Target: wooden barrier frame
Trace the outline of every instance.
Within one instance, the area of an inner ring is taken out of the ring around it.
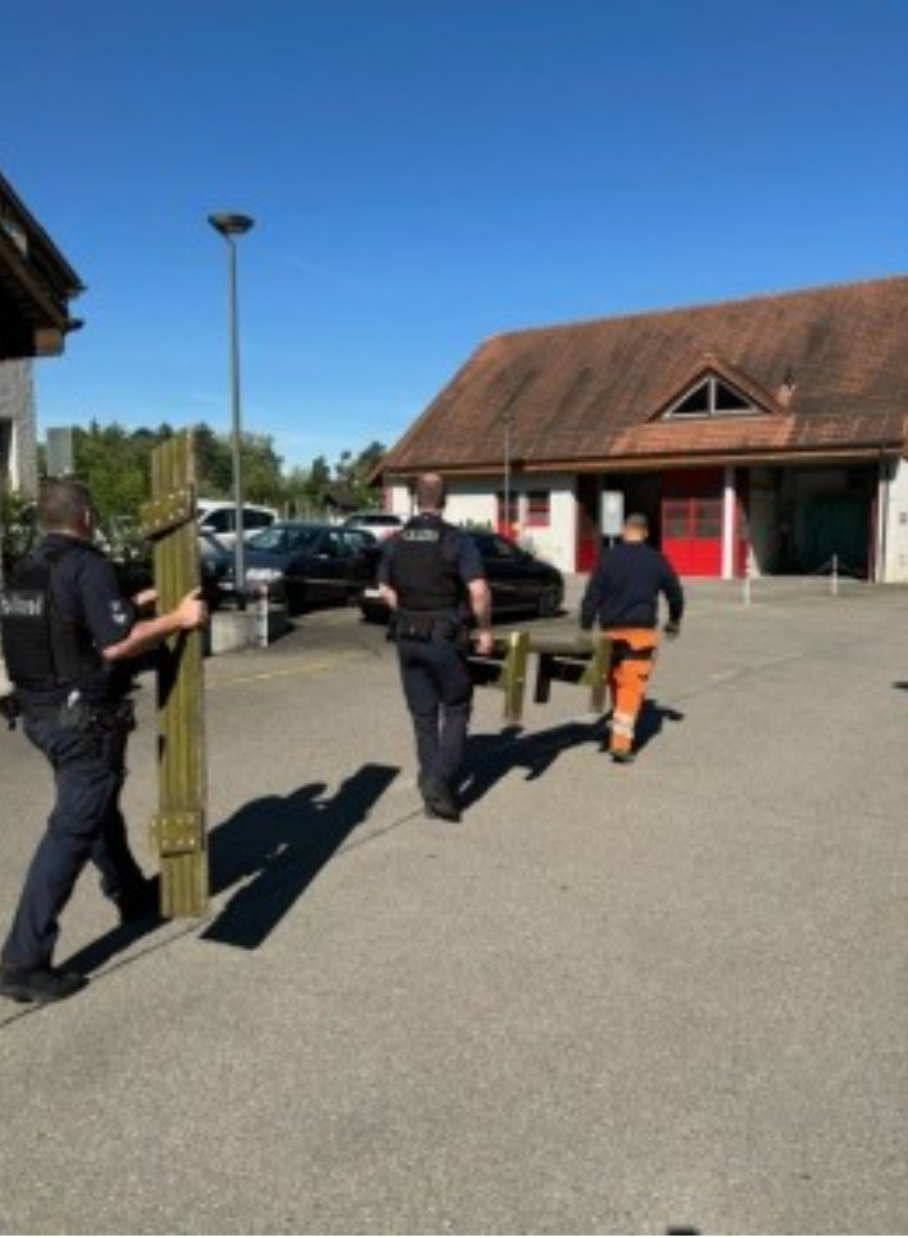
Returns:
[[[159,811],[150,824],[151,845],[161,861],[161,913],[166,917],[198,918],[207,914],[209,903],[208,843],[206,830],[207,788],[202,632],[176,633],[161,649],[157,674]],[[152,501],[142,509],[142,529],[153,542],[155,582],[161,611],[173,610],[187,593],[201,584],[196,515],[196,479],[194,446],[191,434],[185,431],[155,449],[152,455]]]
[[[494,651],[490,656],[473,655],[468,659],[474,684],[504,691],[504,720],[510,723],[522,722],[529,655],[536,654],[538,659],[534,696],[535,703],[544,704],[549,702],[552,681],[576,684],[590,688],[590,712],[605,713],[608,684],[608,676],[612,655],[612,641],[596,634],[593,638],[537,636],[525,631],[514,631],[506,638],[497,638]]]
[[[549,702],[553,680],[590,687],[590,712],[605,713],[609,671],[612,655],[612,640],[596,635],[591,641],[546,639],[538,648],[538,660],[534,699],[536,703],[544,704]]]

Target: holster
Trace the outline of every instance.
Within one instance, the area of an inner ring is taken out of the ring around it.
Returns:
[[[410,613],[399,613],[397,617],[396,634],[398,640],[425,642],[432,641],[437,620],[429,615],[422,615]]]

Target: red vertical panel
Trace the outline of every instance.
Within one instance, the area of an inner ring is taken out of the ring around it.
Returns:
[[[581,572],[591,572],[598,557],[601,539],[598,510],[599,494],[599,478],[587,475],[579,475],[577,479],[576,502],[576,571]]]
[[[662,549],[679,575],[709,577],[722,576],[722,531],[723,473],[721,469],[671,472],[663,475],[662,530]]]

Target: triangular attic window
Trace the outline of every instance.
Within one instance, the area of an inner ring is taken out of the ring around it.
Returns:
[[[731,415],[752,414],[763,411],[739,391],[725,381],[714,376],[710,376],[696,386],[668,409],[664,415],[667,418],[700,418]]]

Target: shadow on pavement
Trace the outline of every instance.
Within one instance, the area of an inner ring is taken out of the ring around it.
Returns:
[[[597,743],[601,746],[606,734],[604,720],[600,718],[590,723],[573,722],[527,735],[517,726],[506,727],[502,732],[491,735],[471,736],[468,740],[465,764],[467,775],[460,794],[461,807],[466,808],[482,799],[498,781],[515,769],[525,768],[527,782],[541,777],[565,750],[584,744]]]
[[[211,885],[215,895],[248,878],[200,937],[252,950],[262,943],[358,825],[366,820],[370,811],[400,771],[397,767],[368,764],[343,782],[333,796],[325,797],[326,783],[311,783],[286,796],[270,796],[250,802],[211,833]]]
[[[248,949],[259,947],[356,827],[366,820],[370,811],[400,771],[397,767],[367,764],[342,783],[334,796],[325,796],[326,783],[311,783],[286,796],[268,796],[252,801],[210,832],[211,891],[216,895],[247,879],[200,937]],[[144,937],[171,923],[155,913],[134,924],[116,927],[65,960],[65,968],[86,973],[93,972]]]
[[[661,733],[665,722],[680,722],[684,720],[685,715],[677,710],[659,705],[657,700],[646,700],[643,706],[637,722],[635,744],[636,749],[639,753],[655,738]]]
[[[465,765],[468,772],[461,789],[460,800],[464,809],[482,799],[498,781],[516,768],[526,768],[526,781],[538,779],[548,770],[562,752],[584,744],[596,744],[602,752],[608,745],[608,714],[588,723],[572,722],[527,735],[519,726],[510,726],[496,734],[469,737]],[[647,700],[644,705],[637,723],[636,747],[639,752],[659,735],[665,722],[683,722],[684,714],[674,709],[661,706],[654,700]]]

